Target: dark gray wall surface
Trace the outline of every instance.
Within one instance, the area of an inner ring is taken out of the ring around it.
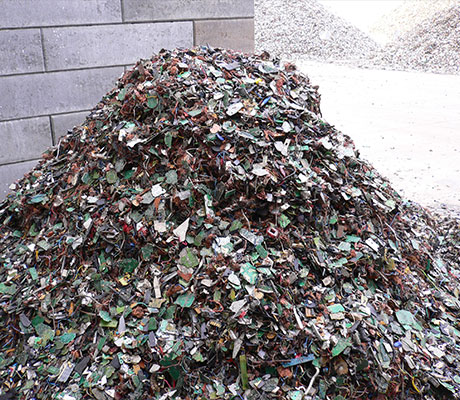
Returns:
[[[194,45],[207,44],[249,52],[254,50],[254,0],[0,0],[0,201],[6,194],[10,183],[19,178],[36,164],[42,153],[70,129],[83,121],[88,112],[114,84],[127,66],[131,66],[140,58],[147,58],[162,48],[190,47]]]
[[[212,1],[208,0],[152,0],[148,1],[142,0],[124,0],[124,16],[127,21],[142,21],[149,20],[153,21],[170,20],[189,20],[231,18],[240,18],[253,17],[254,13],[254,3],[250,0],[216,0]]]

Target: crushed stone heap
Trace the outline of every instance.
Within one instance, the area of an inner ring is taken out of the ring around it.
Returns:
[[[437,251],[442,241],[432,220],[420,207],[402,200],[372,166],[359,158],[351,140],[321,118],[319,92],[291,64],[283,65],[265,53],[258,57],[204,47],[190,50],[162,51],[151,59],[138,62],[98,104],[84,122],[45,154],[40,164],[17,183],[14,192],[0,206],[0,388],[3,393],[16,391],[20,399],[307,399],[399,398],[422,399],[460,397],[459,270],[454,258],[441,258]]]
[[[454,74],[460,74],[460,4],[457,4],[450,7],[446,7],[435,13],[412,28],[391,42],[379,52],[376,53],[373,63],[386,65],[397,69],[402,67],[405,69],[411,69],[432,72]]]
[[[362,59],[366,59],[376,51],[380,49],[379,45],[367,35],[356,27],[328,10],[316,0],[295,0],[291,1],[279,0],[255,0],[255,42],[257,51],[266,50],[276,55],[289,58],[302,57],[322,61],[348,61]]]
[[[371,34],[385,37],[387,41],[393,41],[402,36],[414,28],[432,17],[437,13],[441,11],[454,6],[458,4],[458,0],[418,0],[415,2],[411,0],[405,0],[387,13],[383,15],[371,26]]]

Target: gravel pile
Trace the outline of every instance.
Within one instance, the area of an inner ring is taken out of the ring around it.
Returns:
[[[433,0],[409,1],[385,16],[377,23],[373,32],[380,35],[384,34],[390,42],[383,48],[363,32],[348,22],[330,12],[315,0],[296,1],[288,2],[281,0],[255,0],[255,27],[256,51],[267,51],[272,54],[289,59],[305,59],[337,63],[368,68],[407,70],[416,70],[430,72],[460,74],[460,0]]]
[[[372,62],[378,65],[382,64],[392,68],[405,70],[410,69],[432,72],[458,74],[460,73],[460,3],[434,14],[431,18],[425,20],[384,48],[382,52],[377,55]]]
[[[341,18],[331,13],[315,0],[298,1],[272,0],[255,0],[255,34],[257,51],[267,51],[275,55],[291,57],[306,56],[312,59],[324,61],[331,61],[361,59],[367,57],[379,48],[378,44],[361,31]]]
[[[371,29],[371,34],[385,37],[387,42],[391,42],[395,41],[400,37],[408,33],[418,25],[429,19],[436,13],[458,4],[460,0],[419,0],[415,2],[411,0],[406,0],[403,4],[390,12],[382,16],[374,25]]]

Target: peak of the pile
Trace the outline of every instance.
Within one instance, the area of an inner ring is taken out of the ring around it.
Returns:
[[[45,154],[41,164],[16,184],[15,193],[0,205],[0,322],[9,329],[0,332],[0,390],[16,390],[22,399],[241,399],[372,398],[432,398],[459,393],[458,267],[451,258],[436,251],[443,240],[426,211],[402,199],[370,164],[360,159],[351,140],[321,118],[319,95],[307,78],[268,54],[254,55],[203,47],[162,51],[125,72],[114,89],[104,96],[84,122]]]

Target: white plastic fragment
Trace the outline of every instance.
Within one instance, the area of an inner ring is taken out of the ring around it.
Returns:
[[[234,301],[230,306],[230,310],[234,312],[235,313],[237,313],[244,307],[247,302],[245,299],[241,299],[243,300]]]
[[[119,320],[118,327],[118,329],[117,330],[119,335],[123,334],[126,330],[125,318],[122,314]]]
[[[167,227],[165,222],[159,221],[154,221],[154,228],[156,232],[162,233],[167,231]]]
[[[289,122],[288,121],[284,121],[282,125],[282,128],[285,133],[289,133],[291,130],[291,126]]]
[[[132,148],[138,144],[141,143],[143,143],[147,140],[145,139],[140,139],[139,137],[135,137],[127,142],[127,146],[131,148]]]
[[[234,341],[234,345],[232,354],[232,358],[235,360],[240,350],[243,343],[243,342],[242,338],[239,338]]]
[[[152,196],[155,198],[160,196],[166,192],[164,188],[159,184],[155,184],[157,185],[152,186],[151,191]]]
[[[237,103],[231,104],[228,108],[226,113],[228,114],[226,115],[232,116],[236,114],[238,112],[244,107],[243,103],[239,102]]]
[[[375,251],[378,252],[380,247],[372,238],[369,238],[364,242]]]
[[[288,152],[290,143],[290,141],[288,138],[284,143],[280,141],[278,141],[274,143],[275,148],[283,155],[286,156],[288,156]]]
[[[232,284],[236,286],[240,286],[241,285],[241,281],[240,280],[236,274],[232,272],[229,276],[228,279],[228,281]]]
[[[333,147],[332,143],[331,143],[327,137],[323,137],[323,138],[319,140],[320,144],[327,150],[331,150]]]
[[[155,296],[157,299],[162,297],[161,291],[160,284],[159,280],[157,276],[154,276],[153,280],[153,284]]]
[[[59,375],[57,379],[58,383],[59,382],[65,383],[67,381],[71,374],[74,368],[74,365],[70,362],[65,362],[61,367]]]
[[[250,172],[253,174],[260,177],[264,176],[269,174],[269,171],[263,168],[252,168],[254,169]]]
[[[178,237],[181,242],[185,241],[187,232],[189,225],[190,218],[187,218],[184,222],[175,229],[173,231],[174,234]]]
[[[90,229],[90,228],[92,224],[92,219],[90,218],[88,218],[84,223],[83,225],[86,230]]]

